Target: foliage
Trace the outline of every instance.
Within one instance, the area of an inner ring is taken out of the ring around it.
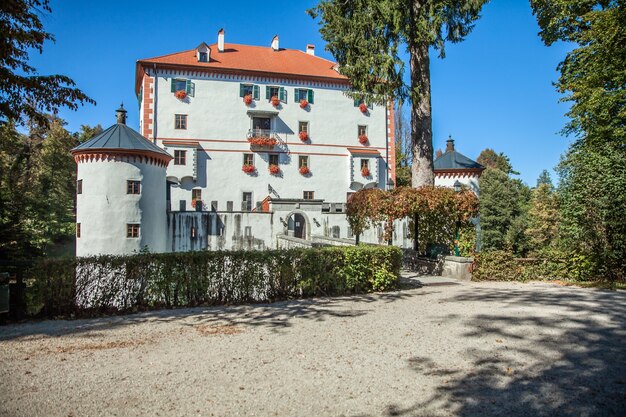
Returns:
[[[511,174],[518,175],[519,172],[514,171],[510,162],[509,157],[502,153],[496,153],[493,149],[487,148],[482,151],[478,157],[477,162],[482,165],[486,168],[498,169],[506,174]]]
[[[310,15],[321,20],[321,35],[327,43],[327,48],[338,62],[340,71],[350,79],[352,89],[348,94],[354,98],[364,98],[365,102],[386,105],[395,99],[402,101],[409,99],[412,104],[412,186],[432,185],[434,181],[432,170],[432,124],[430,90],[430,68],[429,47],[439,50],[440,58],[444,56],[444,42],[460,42],[470,33],[485,0],[442,1],[438,0],[416,0],[408,2],[401,0],[321,0],[317,7],[308,11]],[[406,46],[409,55],[410,83],[404,82],[405,63],[402,59],[402,46]]]
[[[550,175],[548,171],[544,169],[540,175],[537,180],[537,187],[539,187],[544,184],[549,186],[551,190],[552,189],[554,188],[552,180]]]
[[[539,185],[531,191],[530,207],[528,213],[528,226],[525,232],[528,238],[531,250],[530,254],[536,256],[540,254],[556,244],[558,235],[558,228],[560,223],[559,214],[559,203],[557,194],[550,183],[538,181]]]
[[[471,223],[462,226],[459,230],[459,236],[458,240],[457,245],[459,249],[459,255],[463,257],[473,257],[476,251],[477,243],[477,238],[476,227]]]
[[[0,3],[0,32],[3,40],[0,44],[0,122],[14,121],[23,125],[27,120],[41,126],[46,126],[49,120],[45,113],[56,113],[59,107],[67,107],[74,110],[78,108],[78,104],[89,103],[96,103],[80,90],[74,87],[75,83],[69,77],[62,75],[51,75],[47,76],[37,75],[37,70],[28,63],[29,52],[33,50],[42,53],[44,41],[54,41],[54,36],[44,30],[40,17],[46,12],[51,12],[48,0],[9,0]]]
[[[384,191],[377,189],[362,190],[352,195],[347,205],[347,217],[352,229],[355,234],[361,234],[366,229],[383,222],[385,226],[384,239],[392,240],[393,221],[408,217],[412,219],[417,217],[420,227],[419,246],[421,253],[425,252],[427,244],[432,243],[444,244],[452,248],[456,227],[466,224],[478,213],[478,200],[472,191],[465,189],[458,193],[452,189],[444,187],[425,186],[420,188],[404,187],[399,187],[389,191]]]
[[[472,279],[477,281],[488,280],[513,281],[522,281],[552,279],[566,279],[570,276],[570,272],[567,260],[558,257],[534,258],[529,259],[517,258],[509,251],[494,250],[490,251],[481,251],[474,256],[475,267],[472,274]]]
[[[577,135],[582,141],[595,143],[600,146],[609,141],[624,150],[626,143],[626,72],[624,68],[626,60],[626,8],[621,0],[531,0],[532,8],[541,29],[540,36],[548,46],[560,40],[578,46],[570,51],[559,65],[560,77],[556,85],[557,90],[565,95],[561,101],[572,102],[568,115],[571,120],[564,130],[565,133]]]
[[[601,151],[585,144],[572,148],[565,156],[558,168],[560,180],[559,188],[561,224],[560,222],[561,246],[566,250],[573,250],[591,264],[595,274],[601,278],[622,279],[626,276],[626,221],[626,152],[611,144],[607,144]]]
[[[396,285],[402,260],[400,248],[360,246],[265,251],[193,252],[158,254],[145,253],[131,256],[109,256],[56,260],[43,260],[29,273],[33,282],[34,302],[42,306],[41,313],[47,316],[63,314],[83,314],[91,312],[125,311],[150,308],[257,302],[268,302],[299,297],[351,294],[389,289]]]

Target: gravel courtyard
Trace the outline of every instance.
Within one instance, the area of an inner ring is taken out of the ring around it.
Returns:
[[[464,283],[407,289],[398,292],[341,298],[302,300],[264,305],[169,310],[125,316],[71,321],[50,321],[0,327],[0,415],[5,416],[253,416],[626,416],[626,293],[558,286],[544,283]]]

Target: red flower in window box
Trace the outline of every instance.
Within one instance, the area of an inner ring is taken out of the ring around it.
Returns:
[[[256,169],[254,165],[248,164],[244,164],[242,168],[242,171],[248,174],[254,173]]]
[[[201,207],[203,207],[203,201],[201,200],[192,200],[191,203],[192,208],[196,208],[197,204],[198,205]]]
[[[309,138],[308,133],[306,131],[303,131],[299,132],[299,137],[302,142],[306,142]]]
[[[280,103],[280,101],[278,97],[276,96],[272,96],[270,100],[273,106],[277,107]]]
[[[359,106],[360,111],[363,113],[367,113],[368,109],[367,105],[365,103],[361,103]]]
[[[360,143],[364,145],[368,143],[368,136],[364,134],[360,135],[359,135],[358,139]]]
[[[177,99],[182,100],[186,98],[187,96],[187,95],[186,91],[183,90],[179,90],[174,93],[174,94]]]
[[[250,94],[243,96],[243,100],[246,105],[250,105],[252,103],[253,99],[252,95]]]
[[[369,168],[365,167],[364,166],[361,170],[361,173],[363,177],[368,177],[370,176],[370,172]]]
[[[308,107],[309,103],[308,101],[303,99],[304,100],[300,100],[300,108],[305,109]]]
[[[299,168],[299,170],[300,174],[304,175],[308,175],[310,173],[310,169],[306,166],[303,166]]]
[[[269,172],[273,175],[279,174],[280,172],[281,171],[279,166],[274,164],[271,164],[269,167]]]
[[[277,144],[277,140],[275,138],[263,136],[255,136],[248,138],[248,140],[251,145],[262,147],[272,147],[276,145]]]

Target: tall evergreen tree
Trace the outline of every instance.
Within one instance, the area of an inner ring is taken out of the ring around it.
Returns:
[[[352,87],[351,96],[386,105],[393,99],[404,100],[409,99],[411,103],[412,185],[416,187],[434,184],[433,165],[432,124],[429,48],[438,49],[440,58],[445,56],[444,42],[460,42],[470,33],[486,0],[321,0],[318,6],[308,11],[312,16],[321,18],[321,35],[327,42],[327,48],[338,62],[340,71],[350,79]],[[410,83],[405,83],[403,78],[405,63],[400,56],[400,49],[404,44],[409,56]]]
[[[45,12],[51,12],[48,0],[3,0],[0,4],[0,31],[1,35],[0,50],[0,123],[6,123],[9,119],[21,124],[30,121],[43,126],[49,122],[46,113],[55,113],[59,107],[77,108],[79,103],[96,103],[81,91],[74,87],[75,83],[69,77],[62,75],[37,75],[36,69],[28,63],[29,52],[33,50],[42,53],[44,41],[54,41],[53,35],[45,31],[40,16]]]

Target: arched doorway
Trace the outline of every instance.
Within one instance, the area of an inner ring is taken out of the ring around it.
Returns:
[[[307,220],[302,214],[298,213],[292,213],[288,219],[288,228],[287,235],[302,239],[307,239]]]

